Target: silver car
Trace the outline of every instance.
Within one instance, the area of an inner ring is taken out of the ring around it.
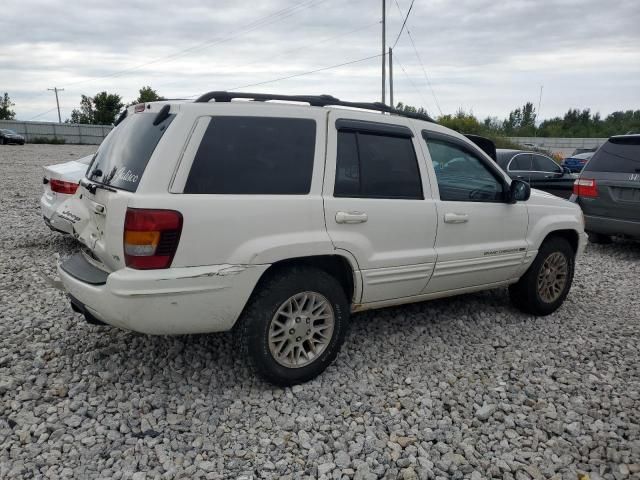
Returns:
[[[76,160],[44,167],[44,175],[43,179],[44,191],[40,201],[43,217],[46,224],[53,230],[65,234],[73,232],[72,226],[73,220],[69,213],[65,214],[65,204],[76,192],[80,179],[84,177],[86,170],[94,155],[94,154]]]

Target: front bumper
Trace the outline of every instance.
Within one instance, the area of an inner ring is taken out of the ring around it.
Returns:
[[[100,321],[116,327],[148,334],[167,335],[202,333],[225,331],[232,328],[242,311],[260,277],[270,265],[222,265],[199,267],[186,267],[157,270],[138,270],[126,268],[110,273],[102,272],[104,278],[100,279],[100,273],[90,269],[98,269],[83,257],[85,272],[77,255],[58,265],[58,273],[66,291],[73,299],[76,306],[81,305],[87,319]],[[75,261],[75,266],[68,264]]]

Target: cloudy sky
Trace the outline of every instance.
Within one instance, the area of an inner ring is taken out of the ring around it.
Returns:
[[[149,85],[166,97],[194,96],[206,91],[230,89],[292,94],[329,94],[353,101],[378,101],[381,93],[381,0],[255,0],[248,2],[233,0],[141,0],[119,1],[91,0],[3,0],[0,15],[0,92],[8,91],[19,119],[57,120],[54,94],[46,89],[59,86],[63,121],[79,103],[81,94],[91,95],[104,90],[120,94],[126,102],[134,99],[140,86]],[[394,50],[395,100],[426,107],[432,115],[455,112],[460,107],[479,115],[505,117],[511,109],[529,100],[537,104],[542,86],[541,118],[560,115],[569,108],[590,108],[605,115],[615,110],[640,108],[640,2],[633,0],[606,2],[598,0],[416,0],[407,23],[410,34],[402,33]],[[394,44],[411,0],[387,0],[387,42]]]

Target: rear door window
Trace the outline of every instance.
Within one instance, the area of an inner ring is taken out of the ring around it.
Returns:
[[[157,125],[153,124],[158,115],[157,113],[136,113],[127,116],[118,126],[111,131],[99,147],[95,157],[87,173],[87,177],[92,181],[133,192],[137,189],[140,180],[149,160],[162,136],[175,117],[173,114]]]
[[[546,172],[557,173],[561,172],[559,165],[551,159],[547,157],[540,155],[532,155],[533,159],[533,171]]]
[[[308,194],[310,190],[315,150],[316,123],[313,119],[290,118],[226,116],[216,116],[211,119],[194,159],[183,193],[196,194],[254,194],[299,195]]]
[[[509,171],[532,171],[532,154],[517,154],[511,161],[509,165]]]
[[[612,138],[605,142],[586,165],[584,171],[627,173],[640,173],[640,136]]]
[[[339,131],[334,197],[343,197],[405,199],[423,199],[421,178],[411,137],[395,136],[362,132]]]

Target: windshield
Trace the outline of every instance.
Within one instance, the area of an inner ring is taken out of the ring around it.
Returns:
[[[16,132],[12,130],[6,129],[2,129],[4,130],[0,130],[4,133],[16,135]]]
[[[89,180],[132,192],[136,190],[140,179],[152,154],[165,131],[175,116],[171,114],[163,121],[157,125],[152,124],[159,114],[156,113],[137,113],[129,116],[110,132],[100,146],[90,167],[86,173]]]

